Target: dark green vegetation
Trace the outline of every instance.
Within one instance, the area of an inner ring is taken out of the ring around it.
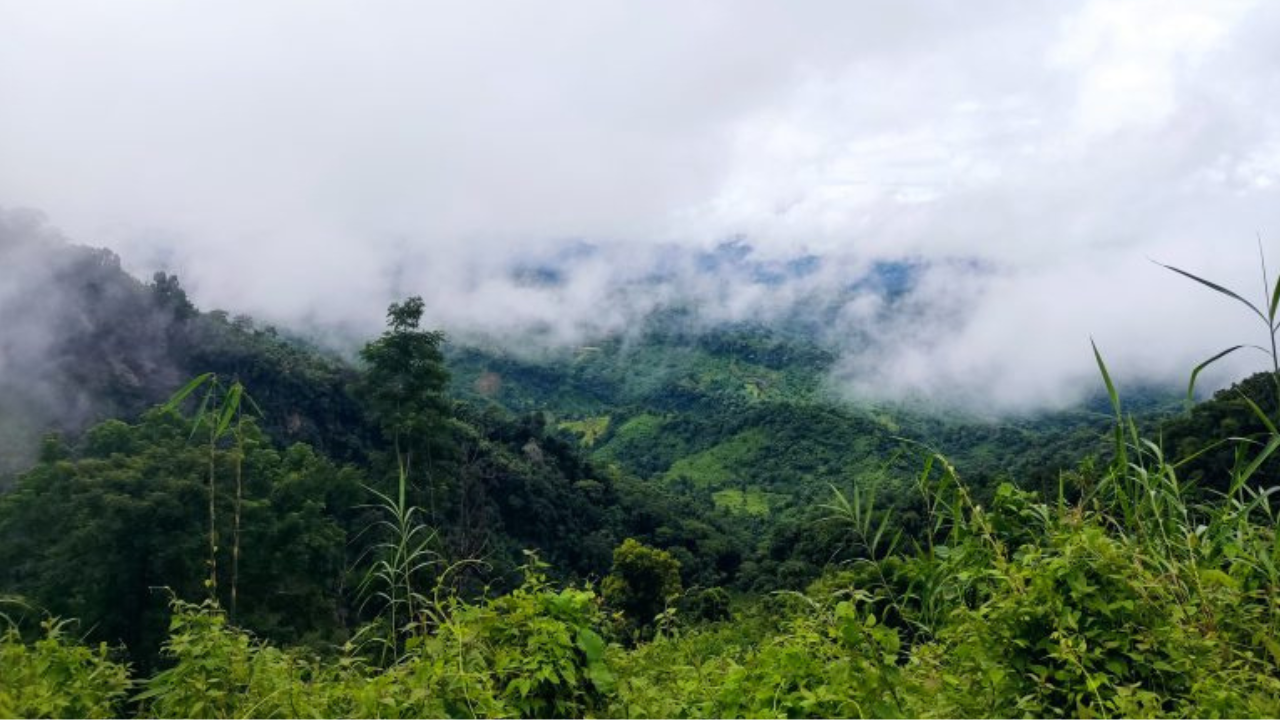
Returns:
[[[1280,438],[1274,376],[1258,375],[1181,414],[1147,398],[1138,417],[1124,414],[1108,378],[1100,406],[1015,421],[985,421],[900,407],[851,406],[829,398],[821,381],[834,358],[806,338],[755,325],[703,327],[679,311],[656,316],[636,336],[532,359],[447,343],[415,297],[390,307],[387,330],[349,363],[245,320],[196,311],[170,275],[137,283],[102,251],[54,248],[58,317],[83,323],[43,339],[54,361],[0,384],[0,412],[14,444],[26,437],[32,454],[0,498],[0,716],[837,716],[1266,716],[1280,713],[1280,540],[1271,500]],[[45,404],[53,389],[79,404],[72,415]]]
[[[913,488],[920,460],[904,439],[932,447],[947,456],[970,482],[979,501],[986,501],[1001,481],[1016,479],[1018,487],[1056,494],[1060,471],[1106,451],[1108,416],[1105,394],[1084,408],[996,420],[901,405],[854,405],[837,399],[823,381],[835,361],[833,354],[807,338],[758,324],[703,326],[688,312],[669,311],[655,316],[634,337],[609,339],[590,346],[521,356],[473,347],[448,348],[454,395],[476,405],[491,404],[523,412],[542,412],[552,424],[576,439],[581,452],[599,465],[614,466],[690,502],[692,507],[750,531],[761,542],[738,550],[741,564],[725,566],[729,576],[716,580],[746,590],[800,589],[817,578],[831,562],[849,558],[846,539],[823,519],[832,489],[874,491],[882,504],[895,510],[904,529],[917,534],[922,528],[922,502]],[[1179,410],[1175,393],[1147,390],[1137,396],[1149,422]],[[671,548],[685,565],[706,548]]]

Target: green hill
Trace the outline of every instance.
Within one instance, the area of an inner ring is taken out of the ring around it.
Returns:
[[[859,403],[834,394],[826,379],[836,355],[802,334],[760,324],[702,326],[683,311],[658,312],[633,334],[575,348],[516,354],[489,343],[451,343],[418,324],[423,311],[415,299],[391,306],[388,328],[351,362],[248,319],[195,309],[172,275],[138,282],[109,253],[55,243],[41,248],[46,304],[7,312],[15,332],[41,341],[17,354],[0,387],[0,431],[7,474],[0,507],[0,714],[542,715],[1264,715],[1278,710],[1275,513],[1270,498],[1277,481],[1276,391],[1270,375],[1251,377],[1188,412],[1158,387],[1123,396],[1141,412],[1118,427],[1104,397],[1061,412],[998,420],[905,405]],[[155,407],[201,372],[220,379],[211,399]],[[72,634],[45,614],[82,622]],[[240,387],[255,399],[232,411]],[[69,638],[105,643],[96,652]]]

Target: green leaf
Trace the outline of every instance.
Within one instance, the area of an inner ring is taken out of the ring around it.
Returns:
[[[243,393],[243,386],[238,382],[231,387],[224,399],[224,404],[219,419],[215,433],[215,437],[221,437],[226,431],[239,408],[240,403],[240,399]]]
[[[193,392],[203,384],[209,381],[213,378],[214,374],[209,371],[194,378],[172,396],[162,407],[165,410],[174,410]]]
[[[1187,402],[1194,402],[1194,389],[1197,378],[1200,372],[1216,361],[1244,347],[1244,345],[1236,345],[1220,352],[1196,366],[1191,374],[1188,387],[1187,398]]]
[[[1271,439],[1259,454],[1246,468],[1241,475],[1233,479],[1233,484],[1243,485],[1275,451],[1280,445],[1280,435],[1273,435]]]
[[[1104,361],[1096,344],[1091,337],[1091,344],[1097,365],[1104,381],[1112,407],[1118,420],[1121,416],[1121,408],[1118,394]]]
[[[587,671],[587,675],[592,683],[600,692],[608,694],[612,692],[616,683],[616,678],[607,666],[602,663],[595,663],[588,666]]]
[[[1269,315],[1274,323],[1278,306],[1280,306],[1280,277],[1277,278],[1272,294],[1269,307]]]
[[[1267,416],[1255,402],[1240,391],[1241,397],[1269,431],[1271,435],[1280,435],[1275,425]]]
[[[604,641],[599,635],[589,628],[579,628],[577,635],[577,645],[583,652],[589,663],[596,663],[602,661],[604,656],[606,645]]]
[[[1256,314],[1265,322],[1271,323],[1267,318],[1255,305],[1236,293],[1222,286],[1170,265],[1153,261],[1165,268],[1173,271],[1242,303]]]
[[[1271,655],[1273,659],[1276,663],[1280,664],[1280,643],[1278,643],[1273,639],[1265,635],[1260,638],[1264,646]]]

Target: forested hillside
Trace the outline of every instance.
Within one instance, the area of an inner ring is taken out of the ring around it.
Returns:
[[[842,399],[827,383],[833,352],[791,327],[703,323],[677,307],[657,313],[632,334],[581,346],[514,353],[491,343],[456,344],[429,327],[431,310],[416,296],[390,306],[385,330],[347,358],[246,318],[196,309],[172,275],[135,280],[111,253],[45,238],[2,247],[32,265],[46,299],[8,307],[15,336],[39,337],[39,355],[7,351],[0,392],[6,474],[0,501],[0,715],[327,716],[505,716],[1266,715],[1280,711],[1280,614],[1275,513],[1276,388],[1269,373],[1251,378],[1188,411],[1161,390],[1136,393],[1132,417],[1106,378],[1097,401],[1069,411],[1001,419]]]
[[[576,438],[581,452],[599,464],[611,465],[689,500],[694,506],[724,512],[765,539],[740,580],[741,587],[762,590],[803,587],[843,552],[841,539],[824,534],[820,521],[833,490],[875,492],[881,505],[903,512],[907,529],[917,530],[922,507],[914,486],[921,447],[944,453],[967,479],[980,502],[987,502],[1000,482],[1016,478],[1019,487],[1055,494],[1061,471],[1071,470],[1088,458],[1105,455],[1109,422],[1105,395],[1071,410],[996,417],[903,404],[853,402],[841,397],[826,379],[836,359],[833,351],[791,329],[756,323],[706,325],[688,310],[657,313],[637,333],[567,350],[517,354],[491,346],[448,347],[453,393],[471,403],[545,413],[548,422]],[[1182,410],[1176,394],[1162,388],[1145,388],[1133,395],[1152,427]]]

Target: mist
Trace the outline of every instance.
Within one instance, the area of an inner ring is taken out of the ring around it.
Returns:
[[[63,234],[81,243],[111,247],[141,277],[159,269],[179,274],[198,306],[242,313],[353,345],[379,332],[387,302],[415,293],[427,300],[428,321],[459,338],[504,338],[514,346],[567,346],[631,329],[655,307],[689,305],[707,320],[794,321],[796,308],[823,308],[823,339],[841,351],[832,384],[852,398],[925,400],[1002,411],[1064,406],[1098,388],[1090,337],[1122,382],[1184,382],[1194,365],[1226,346],[1265,339],[1245,309],[1150,262],[1170,262],[1261,299],[1256,240],[1280,263],[1279,7],[1246,2],[923,3],[576,3],[429,5],[405,2],[149,3],[125,2],[0,3],[0,206],[40,208]],[[1239,353],[1204,376],[1209,389],[1266,366],[1264,357]],[[896,295],[865,281],[884,265],[910,267],[910,283]],[[0,268],[0,289],[30,267],[12,254]]]

